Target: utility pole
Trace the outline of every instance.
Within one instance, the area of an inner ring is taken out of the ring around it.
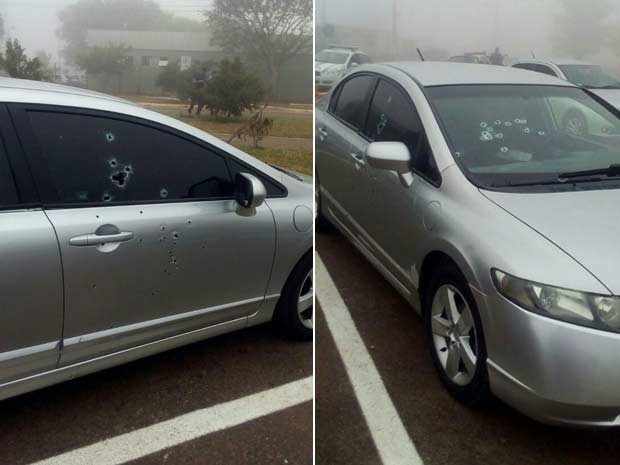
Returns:
[[[393,55],[394,59],[397,59],[399,55],[398,44],[397,18],[397,0],[392,0],[392,45]]]

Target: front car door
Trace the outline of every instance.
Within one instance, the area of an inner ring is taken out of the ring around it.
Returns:
[[[241,211],[234,199],[228,156],[198,140],[170,128],[143,120],[107,113],[47,106],[12,106],[11,110],[38,181],[46,212],[57,233],[62,259],[65,299],[64,346],[60,365],[66,365],[198,328],[234,321],[243,327],[247,316],[256,312],[263,301],[275,251],[275,229],[273,215],[265,203],[251,214]]]
[[[0,385],[12,381],[56,368],[60,353],[63,318],[63,298],[61,261],[54,229],[42,209],[38,207],[32,181],[21,152],[5,106],[0,107],[2,138],[0,142],[0,362]]]
[[[328,108],[317,119],[317,141],[316,145],[317,155],[317,171],[322,199],[335,217],[348,228],[357,223],[361,213],[365,207],[363,189],[369,189],[364,156],[368,142],[363,132],[366,119],[369,99],[377,80],[373,75],[355,74],[338,85],[331,96]]]
[[[404,89],[391,80],[381,79],[378,84],[371,103],[367,123],[366,132],[369,139],[374,142],[403,142],[408,148],[412,157],[411,168],[414,174],[414,181],[411,186],[405,187],[395,172],[380,170],[369,167],[368,171],[372,187],[372,201],[367,203],[366,216],[363,222],[376,256],[401,283],[410,290],[416,284],[416,274],[412,267],[416,248],[420,246],[418,238],[411,232],[420,230],[423,205],[419,205],[417,193],[420,188],[436,189],[439,179],[439,174],[419,116],[413,102]]]

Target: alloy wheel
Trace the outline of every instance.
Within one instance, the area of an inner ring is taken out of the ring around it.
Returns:
[[[313,284],[313,270],[311,268],[302,282],[297,301],[297,312],[301,323],[307,328],[312,329],[313,325],[313,303],[314,299]]]
[[[454,383],[461,386],[467,386],[472,380],[476,372],[478,351],[476,330],[471,310],[466,300],[456,287],[447,284],[438,288],[434,296],[431,309],[431,324],[433,343],[436,353],[445,374]]]

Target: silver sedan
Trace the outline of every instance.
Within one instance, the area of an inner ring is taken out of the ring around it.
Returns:
[[[620,259],[618,209],[620,196],[620,116],[617,110],[590,92],[553,77],[512,68],[448,63],[400,63],[362,66],[346,76],[318,105],[316,116],[316,149],[318,226],[335,225],[424,317],[431,355],[442,383],[455,398],[469,405],[479,404],[492,393],[526,414],[547,423],[598,426],[620,425],[620,276],[617,265]],[[577,107],[603,123],[607,130],[576,134],[561,127],[561,116],[567,107]]]
[[[291,337],[312,339],[312,186],[296,174],[267,165],[205,133],[179,121],[116,98],[58,85],[6,79],[0,80],[0,238],[0,395],[1,399],[212,336],[273,320]]]

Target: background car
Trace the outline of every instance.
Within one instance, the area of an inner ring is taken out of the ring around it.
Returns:
[[[312,185],[259,161],[220,140],[182,122],[114,97],[60,85],[5,79],[0,84],[0,133],[3,143],[0,153],[0,237],[2,309],[0,313],[0,395],[1,399],[198,340],[274,319],[291,337],[312,338]]]
[[[336,226],[423,317],[430,354],[442,383],[455,398],[467,405],[480,404],[492,393],[520,411],[543,422],[579,426],[612,426],[620,423],[620,365],[615,354],[620,348],[620,282],[615,264],[619,253],[616,215],[620,189],[620,137],[595,134],[578,135],[563,128],[558,117],[563,108],[576,105],[588,108],[618,133],[620,122],[619,114],[586,91],[564,80],[508,67],[473,64],[419,62],[365,65],[346,75],[316,107],[316,198],[319,227]]]
[[[542,73],[568,81],[576,85],[584,87],[608,102],[616,108],[620,107],[620,81],[601,66],[577,60],[561,59],[544,60],[540,59],[525,59],[514,62],[513,67]],[[602,134],[608,133],[610,128],[595,115],[583,108],[566,108],[562,117],[564,127],[578,134],[596,131]]]
[[[317,53],[315,59],[315,79],[318,93],[323,93],[329,90],[336,81],[337,81],[350,69],[363,64],[369,63],[370,59],[367,54],[358,50],[357,47],[332,46]]]

